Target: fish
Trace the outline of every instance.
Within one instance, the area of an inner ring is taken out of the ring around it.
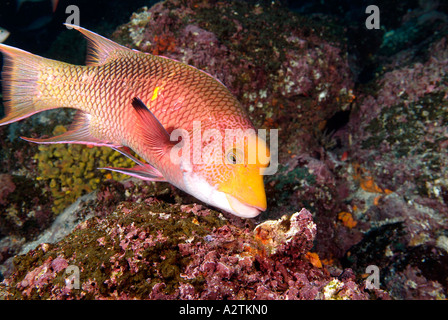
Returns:
[[[0,43],[4,42],[8,37],[9,37],[10,33],[9,31],[1,27],[0,28]]]
[[[270,160],[270,150],[263,136],[257,132],[243,107],[225,85],[206,72],[173,59],[133,50],[77,25],[65,24],[83,34],[88,43],[86,65],[74,65],[41,57],[11,46],[0,44],[0,51],[3,56],[2,84],[5,115],[0,121],[0,125],[6,125],[26,118],[42,111],[59,108],[70,108],[78,110],[67,133],[48,138],[21,138],[27,141],[40,144],[69,143],[111,147],[136,163],[133,168],[100,168],[119,172],[148,181],[166,181],[203,202],[217,208],[243,218],[254,218],[267,209],[267,203],[263,177]],[[139,160],[132,152],[144,159]]]

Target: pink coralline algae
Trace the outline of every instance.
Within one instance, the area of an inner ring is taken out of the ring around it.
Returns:
[[[0,296],[5,299],[210,299],[368,299],[372,296],[386,298],[387,294],[380,290],[365,290],[364,284],[358,285],[349,277],[335,277],[324,267],[314,267],[305,256],[312,248],[317,230],[310,213],[305,209],[276,221],[267,221],[257,226],[256,230],[246,227],[238,227],[218,216],[216,212],[197,206],[161,206],[158,202],[134,204],[126,201],[121,203],[113,214],[104,218],[93,218],[79,225],[71,235],[54,245],[44,244],[24,255],[15,259],[15,272],[0,285]],[[69,266],[79,270],[79,289],[73,287],[71,274],[66,271]],[[331,290],[336,285],[338,290]]]
[[[35,268],[27,273],[23,280],[17,283],[16,286],[17,289],[21,290],[25,298],[29,298],[32,290],[39,292],[49,285],[56,276],[58,272],[62,271],[66,269],[68,265],[67,261],[63,257],[58,257],[53,260],[50,256],[43,264]]]

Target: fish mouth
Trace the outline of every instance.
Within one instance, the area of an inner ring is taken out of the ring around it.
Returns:
[[[226,194],[227,199],[231,208],[234,212],[230,212],[240,217],[245,218],[253,218],[259,215],[262,211],[266,210],[266,208],[262,208],[244,203],[239,200],[235,197],[229,194]]]

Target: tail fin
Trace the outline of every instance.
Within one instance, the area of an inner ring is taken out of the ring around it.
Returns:
[[[47,59],[40,57],[19,49],[2,44],[0,44],[0,51],[3,55],[2,87],[5,116],[3,119],[0,119],[0,125],[3,125],[18,121],[39,112],[50,108],[45,108],[44,103],[36,99],[39,97],[38,86],[39,71]]]

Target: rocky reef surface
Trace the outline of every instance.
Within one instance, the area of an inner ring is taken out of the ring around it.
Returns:
[[[256,227],[233,224],[216,212],[197,204],[189,205],[167,204],[153,197],[146,197],[144,201],[136,202],[130,199],[119,204],[113,212],[103,217],[95,217],[81,223],[71,233],[56,244],[43,243],[24,255],[17,257],[14,262],[17,270],[2,283],[2,298],[9,299],[262,299],[368,299],[372,296],[388,297],[387,293],[376,289],[366,291],[355,282],[355,275],[350,272],[338,277],[332,276],[311,252],[316,231],[311,214],[305,209],[276,221],[265,221]],[[147,185],[133,188],[145,190]]]
[[[21,126],[0,127],[3,172],[0,176],[0,260],[4,279],[0,286],[0,297],[4,299],[407,299],[446,299],[448,287],[448,265],[447,108],[448,30],[444,14],[436,6],[416,8],[413,15],[403,12],[403,23],[373,33],[372,39],[378,42],[378,51],[368,54],[357,52],[349,38],[355,33],[329,17],[300,15],[289,11],[274,2],[265,5],[236,2],[166,0],[134,12],[128,23],[118,27],[110,38],[128,47],[178,60],[202,69],[222,81],[242,103],[257,128],[278,129],[278,173],[265,178],[269,209],[256,219],[244,220],[214,210],[167,184],[129,181],[117,182],[118,177],[91,170],[99,163],[119,161],[118,155],[99,149],[38,148],[16,139],[17,135],[50,134],[58,124],[57,112],[39,120],[28,120]],[[371,56],[370,65],[377,67],[365,83],[360,69],[368,64],[356,59],[363,54]],[[68,210],[60,192],[77,195],[90,194]],[[368,288],[369,266],[375,266],[379,272],[379,288]],[[23,245],[37,239],[44,230],[48,230],[41,244]],[[73,165],[85,163],[75,174]],[[63,225],[71,225],[67,231],[60,232]],[[430,23],[437,31],[428,33]]]

